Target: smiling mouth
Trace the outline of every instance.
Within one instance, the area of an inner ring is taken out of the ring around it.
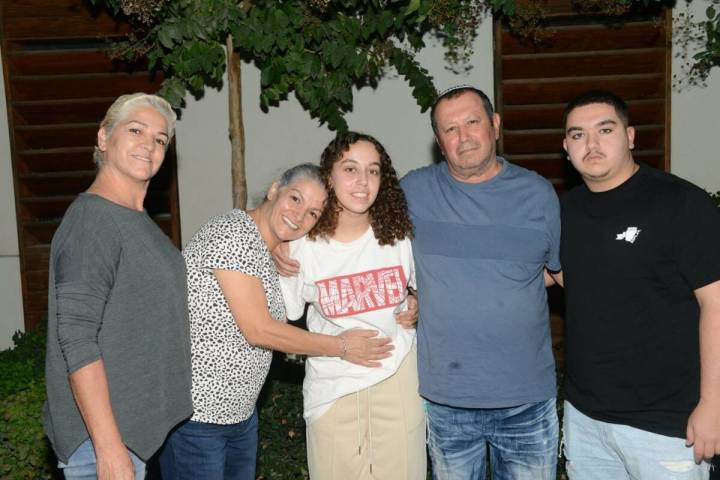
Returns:
[[[151,163],[151,161],[148,157],[137,155],[132,155],[132,157],[139,160],[144,162]]]
[[[299,228],[299,226],[297,225],[285,216],[282,216],[282,219],[285,224],[290,228],[293,230],[298,230]]]
[[[357,192],[359,193],[353,193],[350,195],[354,198],[363,199],[367,199],[369,194],[365,193]]]

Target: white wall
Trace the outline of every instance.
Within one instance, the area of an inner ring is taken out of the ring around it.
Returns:
[[[692,87],[679,92],[672,91],[671,172],[712,192],[720,191],[720,156],[717,142],[720,137],[720,123],[718,117],[718,107],[720,107],[720,69],[716,67],[711,72],[706,88]],[[705,19],[705,10],[710,3],[708,0],[698,0],[688,3],[680,0],[674,11],[675,19],[682,12],[693,14],[697,20]],[[673,72],[681,72],[682,60],[675,57],[678,45],[674,41],[673,60]]]
[[[0,67],[0,307],[0,351],[12,346],[12,334],[18,330],[24,330],[18,243],[13,183],[7,113],[3,73]]]
[[[227,92],[208,90],[200,101],[189,100],[177,128],[177,141],[182,240],[185,244],[208,218],[231,208],[230,149],[227,132],[228,128]],[[320,153],[334,135],[326,126],[319,126],[300,105],[294,96],[263,114],[259,105],[260,84],[258,70],[252,65],[244,64],[242,76],[243,92],[243,108],[246,142],[246,166],[250,207],[261,200],[267,188],[286,168],[301,162],[318,162]],[[399,174],[432,161],[433,138],[429,120],[429,112],[421,113],[406,82],[390,69],[389,77],[383,80],[375,91],[368,87],[355,92],[354,110],[346,117],[351,129],[368,133],[378,138],[387,149]],[[442,46],[434,43],[421,52],[420,61],[432,74],[439,89],[462,83],[472,83],[493,98],[493,70],[492,21],[488,18],[481,25],[471,62],[474,68],[465,75],[455,75],[446,69]]]

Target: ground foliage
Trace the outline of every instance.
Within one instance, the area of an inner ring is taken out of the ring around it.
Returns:
[[[41,411],[45,396],[44,378],[45,332],[42,327],[26,334],[18,332],[12,337],[16,348],[0,352],[0,478],[16,480],[33,479],[49,479],[55,476],[54,460],[47,440],[44,435],[41,423]]]

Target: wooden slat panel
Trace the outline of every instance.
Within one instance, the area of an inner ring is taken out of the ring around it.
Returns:
[[[46,271],[40,270],[35,271],[27,271],[26,274],[28,286],[29,291],[41,292],[45,292],[45,295],[47,295],[48,279],[48,275]]]
[[[70,147],[93,146],[96,142],[98,128],[97,124],[66,124],[64,125],[21,126],[15,127],[15,146],[19,149],[46,149]]]
[[[18,151],[16,155],[18,171],[19,174],[31,173],[40,173],[64,171],[91,170],[94,168],[92,157],[93,147],[79,147],[70,149],[57,149],[50,151],[35,150],[25,151]]]
[[[40,220],[61,218],[69,206],[75,198],[75,196],[53,196],[49,197],[38,197],[22,199],[20,203],[20,220],[24,222],[36,219]]]
[[[577,15],[577,10],[570,0],[544,0],[541,4],[544,13],[551,15]],[[531,3],[529,0],[517,0],[517,7],[520,9]]]
[[[609,18],[611,20],[618,18],[614,16],[601,15],[597,6],[602,6],[601,2],[597,2],[577,0],[544,0],[539,4],[543,11],[548,18],[565,17],[585,17],[592,16],[599,17],[599,21],[607,22]],[[524,0],[517,0],[516,3],[519,9],[536,1]],[[647,7],[641,7],[646,11],[658,15],[657,9],[653,4]],[[632,15],[634,11],[638,10],[637,5],[630,4],[630,10],[624,13]],[[611,6],[616,4],[610,2],[605,2],[611,4]]]
[[[552,128],[562,128],[562,113],[565,107],[565,103],[555,104],[505,106],[502,119],[504,128],[511,129]],[[664,122],[665,112],[664,100],[659,99],[628,102],[631,125],[659,124]]]
[[[31,125],[65,123],[84,123],[95,122],[98,126],[107,109],[114,100],[114,96],[85,99],[30,101],[22,102],[16,101],[11,104],[13,119],[16,125]]]
[[[95,176],[95,171],[87,171],[85,172],[74,172],[51,174],[45,174],[23,175],[19,177],[19,191],[18,195],[20,198],[29,197],[67,195],[76,195],[89,187]]]
[[[505,105],[545,103],[565,103],[579,94],[588,90],[597,89],[609,89],[626,100],[663,98],[665,94],[665,74],[649,74],[648,75],[595,77],[552,79],[548,80],[542,79],[532,81],[528,80],[522,81],[511,80],[502,82],[502,94]]]
[[[656,22],[636,22],[629,23],[622,27],[622,35],[618,35],[618,29],[600,25],[562,26],[553,29],[551,37],[540,44],[536,44],[516,38],[506,30],[502,30],[502,55],[534,53],[541,51],[545,53],[576,52],[587,51],[622,49],[626,48],[630,45],[634,48],[666,48],[664,27]]]
[[[25,249],[24,262],[24,266],[27,271],[40,270],[48,269],[50,250],[49,246],[40,246],[38,247],[30,247]]]
[[[75,17],[84,15],[87,10],[87,4],[82,0],[5,0],[3,3],[3,14],[7,22],[16,17],[32,17],[36,18],[47,17]]]
[[[5,20],[3,35],[8,42],[33,39],[94,38],[103,37],[107,38],[116,37],[124,37],[131,31],[127,24],[118,22],[104,12],[95,18],[82,16],[74,17],[70,23],[67,18],[57,17],[47,17],[43,18],[33,17],[21,17]],[[9,51],[13,50],[11,42]]]
[[[572,168],[569,162],[565,161],[565,158],[561,153],[556,154],[534,155],[512,155],[508,154],[504,155],[506,159],[515,164],[536,172],[546,178],[563,178],[569,173],[567,169]]]
[[[552,130],[542,130],[515,131],[507,130],[504,131],[504,152],[509,155],[520,154],[563,153],[562,144],[563,134],[562,129]],[[638,150],[648,149],[653,150],[658,149],[662,149],[664,145],[664,126],[638,128],[635,139],[635,145]]]
[[[22,231],[24,242],[27,246],[45,245],[49,245],[56,230],[60,223],[59,219],[52,221],[44,221],[28,222],[23,225]],[[26,276],[30,272],[25,272]],[[47,272],[44,276],[47,277]]]
[[[86,98],[89,91],[96,97],[116,97],[122,94],[139,91],[155,92],[160,88],[162,81],[158,78],[150,80],[145,72],[129,74],[105,74],[76,76],[39,76],[17,77],[15,82],[11,83],[11,95],[14,100],[40,100]]]
[[[504,56],[502,60],[503,79],[507,80],[522,78],[541,78],[596,75],[600,69],[604,75],[612,75],[641,74],[651,72],[665,73],[666,53],[665,49],[632,49],[633,50],[596,52],[589,56],[587,53],[522,55]]]
[[[132,66],[125,62],[111,59],[109,51],[96,49],[86,50],[71,49],[71,50],[32,51],[26,52],[15,52],[8,55],[7,63],[9,76],[22,75],[40,75],[124,72],[130,69],[141,71],[147,71],[147,62],[142,62],[137,65]]]

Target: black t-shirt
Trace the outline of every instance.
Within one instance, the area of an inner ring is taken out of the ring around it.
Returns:
[[[584,185],[569,191],[562,199],[561,259],[564,275],[566,306],[566,398],[583,413],[598,420],[622,424],[665,435],[685,438],[688,417],[699,401],[699,307],[693,291],[720,279],[720,213],[703,190],[675,176],[641,165],[639,171],[623,184],[607,192],[593,193]]]

